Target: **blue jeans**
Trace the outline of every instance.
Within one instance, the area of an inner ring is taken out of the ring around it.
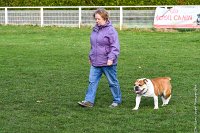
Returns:
[[[98,85],[99,82],[102,75],[102,74],[106,74],[105,75],[108,81],[111,92],[113,96],[113,102],[116,103],[120,104],[121,102],[121,92],[119,83],[117,77],[117,71],[116,73],[117,66],[115,65],[111,66],[109,66],[97,67],[91,66],[90,71],[89,79],[89,83],[88,90],[86,92],[85,101],[90,101],[88,102],[94,103],[97,89]]]

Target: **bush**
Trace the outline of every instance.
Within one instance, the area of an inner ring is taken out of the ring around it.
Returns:
[[[93,0],[1,0],[0,2],[0,6],[134,6],[138,5],[142,6],[147,5],[200,5],[200,1],[192,0],[188,1],[184,0],[175,0],[177,1],[171,0],[165,0],[167,1],[159,0],[131,0],[133,1],[127,0],[109,0],[111,1],[103,0],[97,0],[99,1]]]

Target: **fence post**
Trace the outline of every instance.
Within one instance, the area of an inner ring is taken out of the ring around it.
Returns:
[[[41,22],[41,26],[42,28],[44,23],[43,20],[44,22],[43,13],[43,8],[41,6],[40,11]]]
[[[82,15],[82,10],[80,6],[79,9],[79,28],[81,28],[81,15],[82,17],[81,13]]]
[[[122,30],[123,22],[123,8],[124,7],[120,6],[120,30]]]
[[[8,11],[6,6],[5,8],[5,25],[9,24],[8,23]]]

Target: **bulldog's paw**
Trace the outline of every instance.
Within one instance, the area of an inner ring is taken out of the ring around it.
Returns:
[[[167,103],[163,103],[162,106],[167,106],[168,104]]]
[[[154,107],[155,110],[160,109],[158,107]]]
[[[134,107],[136,108],[131,109],[134,110],[138,110],[138,108]]]

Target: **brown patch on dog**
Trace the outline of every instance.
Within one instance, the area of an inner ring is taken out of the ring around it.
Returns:
[[[156,96],[161,95],[163,95],[166,100],[171,94],[171,87],[172,89],[170,81],[172,79],[169,77],[165,77],[163,78],[157,78],[151,79],[152,82],[154,86],[155,91],[154,89],[154,91],[156,95]]]

